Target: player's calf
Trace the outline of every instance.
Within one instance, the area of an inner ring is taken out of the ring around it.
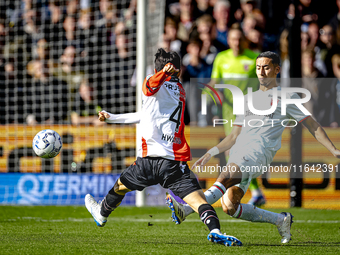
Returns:
[[[214,209],[211,205],[207,204],[203,204],[199,206],[198,211],[200,217],[202,222],[208,227],[210,231],[216,230],[216,228],[219,232],[220,228],[220,223],[216,213]]]

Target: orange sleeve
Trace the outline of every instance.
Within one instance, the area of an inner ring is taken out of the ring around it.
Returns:
[[[163,72],[163,70],[160,71],[156,73],[157,74],[147,76],[144,80],[142,88],[143,93],[147,96],[151,96],[158,92],[158,91],[162,85],[171,74],[172,73]],[[170,63],[166,64],[169,65]]]

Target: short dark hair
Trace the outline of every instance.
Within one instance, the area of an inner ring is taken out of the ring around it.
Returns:
[[[273,65],[277,65],[280,66],[280,59],[279,55],[274,52],[269,51],[265,51],[267,52],[264,52],[258,55],[258,58],[257,56],[256,60],[260,58],[270,58],[272,61]]]
[[[155,63],[155,68],[157,72],[163,69],[164,66],[168,63],[172,63],[175,67],[176,69],[180,69],[181,65],[181,61],[180,57],[177,53],[173,51],[167,52],[162,48],[159,48],[157,51],[156,55],[155,53],[155,58],[154,65]]]

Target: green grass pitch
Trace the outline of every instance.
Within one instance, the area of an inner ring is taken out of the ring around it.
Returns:
[[[217,212],[220,218],[222,231],[239,238],[243,243],[243,247],[227,247],[211,243],[207,241],[208,230],[199,219],[197,214],[189,216],[186,221],[179,225],[175,225],[170,218],[170,210],[166,207],[147,207],[143,208],[129,207],[121,207],[112,213],[105,227],[98,228],[84,206],[0,206],[0,254],[220,254],[224,253],[245,254],[340,254],[340,211],[293,209],[285,210],[290,212],[295,216],[292,228],[292,241],[287,245],[281,245],[280,240],[281,239],[275,226],[261,223],[251,223],[231,218],[218,207]],[[281,210],[272,210],[276,212],[281,212]]]

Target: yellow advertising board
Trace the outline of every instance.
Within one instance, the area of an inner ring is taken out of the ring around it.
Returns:
[[[85,161],[90,151],[99,151],[110,144],[114,144],[117,151],[127,150],[134,151],[136,146],[135,131],[135,125],[107,125],[99,127],[89,126],[75,126],[65,125],[39,126],[7,125],[0,127],[0,173],[14,172],[29,173],[38,173],[46,171],[44,160],[35,156],[32,149],[32,141],[35,134],[44,129],[53,129],[61,135],[63,140],[63,148],[61,154],[50,160],[54,173],[71,172],[73,167]],[[321,145],[314,138],[307,130],[303,128],[302,166],[295,166],[304,170],[303,208],[340,209],[340,170],[338,166],[340,160],[334,157]],[[264,174],[261,179],[267,201],[267,207],[289,207],[289,188],[290,171],[278,171]],[[193,163],[209,149],[216,145],[225,137],[223,127],[186,127],[186,137],[191,147],[193,158],[189,164]],[[115,173],[119,172],[115,167],[112,155],[116,151],[109,153],[94,153],[90,161],[90,173]],[[275,157],[272,166],[289,166],[290,154],[290,128],[284,131],[282,138],[282,147]],[[198,172],[193,169],[200,181],[203,188],[208,188],[213,184],[219,173],[215,171]],[[340,129],[325,128],[327,133],[335,145],[340,148]],[[224,154],[220,154],[209,161],[208,166],[226,165]],[[134,160],[134,153],[128,157],[123,158],[124,167],[130,165]],[[243,202],[247,202],[250,196],[248,191]],[[323,167],[327,168],[327,171],[323,171]],[[220,205],[218,201],[215,205]]]

